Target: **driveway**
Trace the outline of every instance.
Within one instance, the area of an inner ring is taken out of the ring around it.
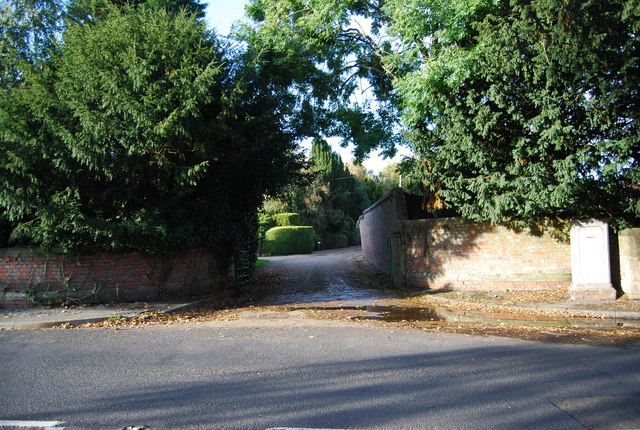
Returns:
[[[265,257],[270,263],[261,269],[269,274],[277,276],[279,280],[278,292],[264,301],[265,305],[272,305],[295,304],[321,302],[348,302],[352,304],[359,302],[369,302],[378,300],[389,299],[392,295],[379,289],[371,289],[371,286],[383,287],[387,279],[383,276],[376,276],[371,267],[364,262],[361,247],[351,247],[341,249],[321,251],[306,255],[298,255],[274,257]]]

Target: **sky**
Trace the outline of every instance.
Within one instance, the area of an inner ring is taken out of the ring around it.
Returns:
[[[207,5],[206,14],[206,19],[208,26],[215,29],[217,34],[224,35],[228,34],[233,23],[238,20],[243,18],[244,14],[244,7],[248,2],[248,0],[204,0]],[[384,159],[376,152],[372,153],[367,160],[363,162],[364,167],[368,170],[376,174],[380,172],[384,167],[392,162],[401,160],[403,156],[410,155],[410,150],[406,148],[399,148],[399,155],[392,160]],[[343,162],[348,163],[353,160],[352,151],[353,147],[342,148],[339,144],[339,139],[328,139],[334,151],[341,155]]]
[[[208,25],[216,29],[218,34],[227,35],[234,21],[241,19],[244,15],[244,8],[248,1],[249,0],[209,0],[204,2],[208,5],[206,11],[206,18]]]

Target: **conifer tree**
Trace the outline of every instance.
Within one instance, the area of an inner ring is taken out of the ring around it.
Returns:
[[[293,136],[287,132],[276,112],[287,110],[286,101],[270,87],[247,55],[226,55],[212,34],[189,13],[149,8],[123,7],[92,23],[69,23],[64,32],[58,54],[50,59],[44,68],[25,73],[21,86],[0,93],[0,202],[3,217],[11,222],[11,243],[55,247],[73,250],[92,248],[165,252],[194,247],[216,247],[228,256],[231,250],[251,247],[253,223],[264,194],[275,191],[299,168]]]
[[[0,3],[0,89],[7,89],[19,85],[23,77],[22,70],[42,67],[45,61],[51,56],[57,45],[57,40],[62,29],[63,13],[63,5],[61,0],[8,0]]]

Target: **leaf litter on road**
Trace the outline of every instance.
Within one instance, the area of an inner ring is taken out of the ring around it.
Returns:
[[[263,313],[280,314],[303,311],[306,318],[320,322],[324,320],[340,320],[355,324],[390,328],[394,330],[405,329],[479,336],[498,336],[545,342],[617,346],[621,347],[640,345],[640,330],[627,327],[601,328],[582,328],[557,324],[552,321],[570,318],[586,318],[586,314],[572,311],[525,308],[519,306],[528,303],[563,303],[567,297],[566,290],[491,293],[483,292],[466,293],[450,292],[435,294],[423,291],[398,291],[398,298],[384,301],[399,309],[434,308],[460,313],[486,314],[496,316],[495,321],[488,319],[481,322],[449,321],[426,318],[422,321],[409,320],[387,321],[380,319],[364,319],[359,317],[366,313],[366,309],[352,308],[338,305],[314,304],[279,306],[260,306],[261,300],[278,291],[280,280],[278,275],[270,271],[260,271],[253,282],[236,297],[224,300],[214,304],[203,305],[173,313],[155,312],[145,312],[133,317],[112,318],[104,321],[76,325],[64,324],[58,328],[94,328],[101,327],[111,329],[135,328],[156,325],[201,324],[212,321],[225,322],[232,326],[237,321],[253,318],[258,325]],[[368,288],[384,287],[385,277],[370,270],[360,262],[357,269],[349,275],[350,280]],[[536,325],[531,322],[549,321],[548,324]],[[632,303],[626,308],[633,308],[638,304]]]

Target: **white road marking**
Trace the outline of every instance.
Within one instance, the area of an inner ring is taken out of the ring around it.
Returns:
[[[22,428],[20,427],[29,428],[40,428],[43,430],[64,430],[64,428],[58,426],[64,424],[64,422],[56,421],[32,421],[10,420],[0,420],[0,428],[5,427]]]

